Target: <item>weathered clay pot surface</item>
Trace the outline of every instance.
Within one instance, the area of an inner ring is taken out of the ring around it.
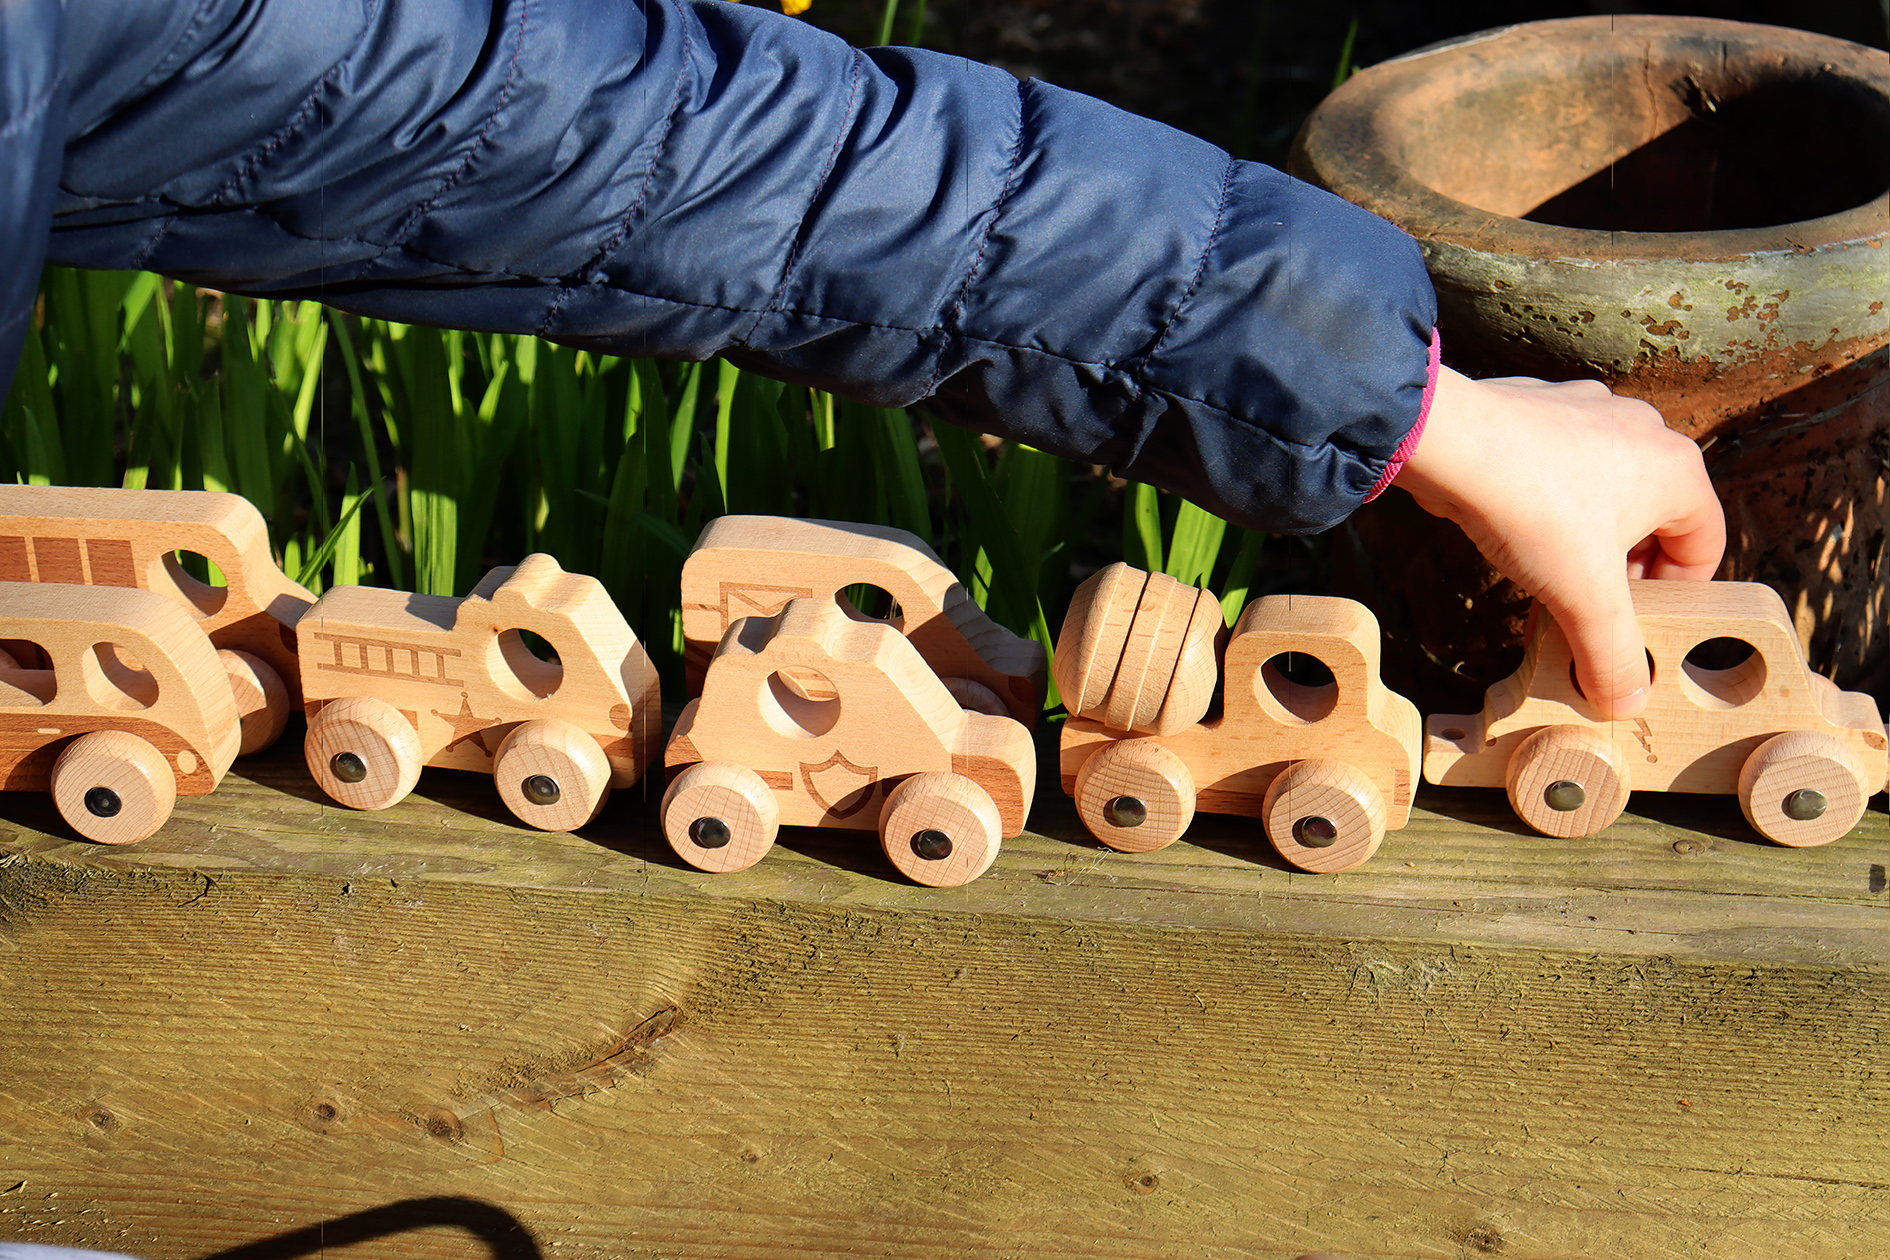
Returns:
[[[1890,314],[1890,59],[1884,52],[1800,31],[1728,22],[1629,15],[1532,23],[1425,49],[1359,73],[1313,113],[1295,144],[1294,171],[1401,225],[1421,243],[1437,289],[1446,361],[1468,373],[1597,378],[1659,407],[1671,426],[1701,441],[1729,516],[1729,553],[1721,577],[1770,582],[1793,608],[1815,664],[1849,686],[1885,686],[1884,535],[1890,520]],[[1370,556],[1389,558],[1356,584],[1410,610],[1404,626],[1389,626],[1388,668],[1403,652],[1421,702],[1472,693],[1512,667],[1526,599],[1407,503],[1386,503],[1354,518]]]

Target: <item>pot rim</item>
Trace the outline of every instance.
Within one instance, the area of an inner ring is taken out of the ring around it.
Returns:
[[[1864,84],[1890,101],[1890,57],[1880,50],[1816,33],[1749,23],[1652,15],[1605,15],[1546,20],[1500,27],[1429,45],[1359,71],[1316,108],[1293,141],[1292,170],[1425,240],[1454,244],[1483,252],[1571,262],[1669,260],[1719,262],[1769,255],[1807,254],[1860,245],[1879,248],[1890,231],[1890,187],[1857,206],[1821,217],[1765,226],[1676,232],[1644,232],[1577,228],[1541,223],[1476,207],[1430,187],[1388,154],[1400,147],[1384,121],[1395,116],[1408,97],[1435,79],[1427,61],[1508,40],[1574,42],[1720,34],[1743,44],[1761,43],[1802,63]]]

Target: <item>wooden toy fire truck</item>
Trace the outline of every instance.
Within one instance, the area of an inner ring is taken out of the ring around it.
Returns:
[[[532,555],[514,568],[494,568],[465,599],[350,586],[331,588],[305,616],[300,626],[301,684],[310,720],[304,753],[311,773],[325,792],[342,804],[361,809],[387,808],[412,791],[423,765],[491,773],[506,804],[523,822],[547,830],[573,830],[596,816],[611,789],[635,783],[658,749],[661,707],[656,674],[645,650],[597,580],[563,571],[550,556]]]

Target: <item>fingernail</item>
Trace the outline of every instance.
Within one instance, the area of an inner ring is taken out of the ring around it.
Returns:
[[[1633,717],[1642,711],[1645,706],[1647,698],[1647,688],[1640,688],[1616,699],[1605,708],[1610,720],[1621,720]]]

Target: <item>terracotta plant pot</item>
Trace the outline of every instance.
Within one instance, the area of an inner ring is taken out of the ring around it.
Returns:
[[[1885,534],[1890,521],[1890,314],[1890,59],[1881,51],[1806,32],[1731,22],[1621,15],[1524,24],[1431,47],[1360,72],[1315,110],[1295,142],[1293,171],[1395,222],[1419,240],[1437,288],[1445,360],[1468,374],[1600,379],[1661,409],[1670,426],[1700,441],[1728,514],[1729,550],[1721,577],[1769,582],[1785,597],[1816,668],[1848,687],[1885,688]],[[1422,704],[1471,695],[1515,666],[1526,599],[1485,565],[1453,527],[1430,521],[1403,495],[1389,495],[1356,517],[1356,593],[1378,599],[1388,635],[1387,679],[1399,663]]]

